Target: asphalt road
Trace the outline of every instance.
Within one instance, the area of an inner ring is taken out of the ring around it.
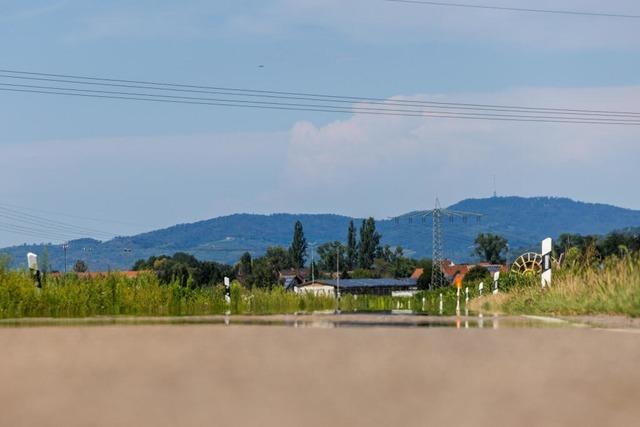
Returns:
[[[430,426],[569,426],[628,426],[640,424],[640,335],[634,330],[618,332],[583,328],[502,328],[495,330],[440,328],[298,328],[275,326],[172,325],[140,326],[42,327],[0,328],[0,426]]]

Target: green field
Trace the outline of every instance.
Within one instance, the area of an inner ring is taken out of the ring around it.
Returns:
[[[640,316],[640,257],[634,254],[621,257],[610,257],[602,263],[588,267],[582,266],[572,266],[554,271],[554,278],[552,286],[542,291],[538,277],[523,282],[520,286],[513,286],[506,292],[496,297],[492,296],[476,302],[475,306],[479,306],[486,310],[492,310],[510,314],[576,315],[593,315],[598,314],[625,315],[635,317]]]

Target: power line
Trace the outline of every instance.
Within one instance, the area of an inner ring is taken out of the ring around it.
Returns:
[[[369,105],[398,106],[414,107],[419,106],[442,109],[508,112],[549,113],[563,115],[585,115],[640,118],[640,112],[632,112],[570,109],[562,108],[542,108],[501,105],[460,103],[446,102],[368,98],[331,95],[306,94],[300,93],[296,95],[279,95],[277,91],[272,94],[255,94],[250,90],[245,90],[249,93],[237,92],[241,89],[230,89],[230,88],[211,90],[204,86],[200,89],[179,89],[168,87],[147,86],[151,83],[137,84],[125,84],[40,77],[29,77],[21,75],[14,75],[0,74],[0,78],[42,81],[61,83],[69,83],[75,85],[86,85],[106,87],[118,87],[134,89],[142,89],[156,91],[166,91],[182,93],[196,93],[237,96],[251,98],[284,99],[291,100],[318,101],[334,103],[365,103]],[[15,85],[16,87],[23,86],[38,88],[34,85]],[[15,86],[4,82],[3,85],[10,86]],[[75,88],[68,88],[74,91],[79,90]],[[156,94],[148,96],[160,96]]]
[[[0,202],[0,206],[3,206],[9,208],[17,209],[28,212],[37,212],[70,218],[79,219],[97,222],[106,223],[110,223],[128,225],[143,226],[140,224],[111,219],[97,218],[82,216],[75,215],[54,211],[39,209]]]
[[[599,115],[609,115],[640,116],[640,112],[559,108],[519,106],[488,104],[466,103],[390,99],[370,97],[345,96],[328,94],[259,90],[253,89],[158,82],[153,81],[131,80],[62,74],[44,73],[5,69],[0,69],[2,73],[18,74],[18,76],[0,75],[6,78],[39,80],[65,82],[76,84],[141,88],[153,90],[220,94],[250,97],[271,97],[281,99],[292,99],[334,102],[342,103],[347,102],[351,104],[357,103],[378,104],[404,106],[414,106],[418,105],[431,107],[442,106],[448,108],[475,107],[471,109],[492,108],[514,110],[521,110],[532,113],[540,111],[558,113],[593,113]],[[29,77],[24,76],[33,76],[54,77],[73,80],[50,79]],[[124,86],[118,83],[127,83]]]
[[[419,0],[383,0],[387,2],[413,4],[444,7],[468,8],[514,12],[550,14],[555,14],[600,17],[611,18],[640,19],[640,15],[624,14],[620,13],[598,12],[571,10],[542,9],[530,8],[525,8],[507,7],[492,5],[486,5],[459,3],[440,2]]]
[[[161,99],[216,102],[227,103],[236,103],[240,105],[246,104],[256,106],[274,106],[272,105],[299,108],[307,107],[316,108],[334,108],[333,106],[324,104],[311,104],[241,100],[225,98],[208,98],[140,93],[136,92],[109,91],[33,85],[15,84],[0,83],[0,86],[27,88],[51,91],[68,91],[74,93],[120,95],[136,97],[148,97],[154,99]],[[414,113],[419,114],[455,114],[461,116],[478,116],[488,118],[492,117],[521,118],[557,119],[557,116],[536,116],[517,114],[501,114],[447,111],[439,112],[411,109],[385,108],[358,106],[350,109],[349,111],[367,114],[371,112]],[[600,117],[587,117],[590,119],[615,123],[627,123],[640,124],[640,116],[635,120],[618,118]],[[334,107],[339,108],[345,109],[342,107]]]
[[[55,229],[75,232],[79,233],[94,234],[111,237],[115,236],[116,234],[86,227],[77,226],[59,221],[49,219],[33,215],[9,208],[0,206],[0,216],[33,224],[34,225],[49,227]]]
[[[32,236],[36,237],[49,238],[55,240],[66,241],[71,240],[78,237],[71,234],[67,234],[61,233],[54,231],[35,228],[8,223],[0,222],[0,230],[10,232],[16,234],[23,234]]]
[[[386,109],[379,111],[373,111],[369,108],[355,107],[350,109],[331,106],[290,106],[285,103],[272,103],[276,105],[265,105],[265,103],[229,101],[212,102],[204,101],[195,101],[150,97],[150,95],[133,96],[121,95],[101,95],[93,93],[35,89],[24,89],[0,87],[0,91],[16,92],[83,97],[88,98],[145,101],[179,104],[204,105],[230,107],[250,108],[295,111],[305,111],[350,114],[363,114],[374,115],[431,118],[466,119],[498,121],[551,123],[584,124],[631,125],[640,125],[640,121],[626,121],[622,119],[580,117],[576,118],[559,117],[552,119],[541,116],[527,115],[497,117],[486,114],[463,115],[455,112],[429,112],[411,113],[400,110]]]

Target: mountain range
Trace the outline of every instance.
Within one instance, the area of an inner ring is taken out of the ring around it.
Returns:
[[[290,244],[295,221],[302,221],[307,240],[317,245],[334,240],[346,241],[348,223],[353,219],[358,227],[363,219],[331,214],[279,214],[267,215],[237,214],[186,224],[182,224],[133,236],[119,237],[103,242],[92,239],[71,240],[67,253],[68,269],[79,259],[85,260],[91,271],[128,270],[136,260],[154,255],[171,254],[180,251],[193,254],[200,259],[234,264],[245,251],[259,257],[269,246]],[[494,197],[481,199],[467,199],[452,205],[448,209],[482,214],[479,222],[474,218],[450,220],[445,214],[442,220],[444,255],[458,262],[473,260],[472,252],[474,239],[478,233],[496,233],[508,238],[510,250],[509,258],[514,259],[521,251],[538,249],[539,242],[546,237],[556,237],[562,233],[603,234],[616,230],[640,226],[640,211],[626,209],[609,205],[579,202],[566,198],[536,197]],[[429,217],[424,221],[416,219],[412,221],[387,219],[376,221],[377,229],[382,235],[382,244],[403,246],[406,255],[417,257],[430,257],[432,244],[432,221]],[[64,270],[64,251],[60,245],[50,244],[26,245],[0,248],[0,253],[10,254],[13,267],[24,266],[27,251],[43,255],[46,250],[51,270]]]

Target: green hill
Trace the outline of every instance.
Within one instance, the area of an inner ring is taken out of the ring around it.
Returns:
[[[268,246],[278,245],[289,246],[295,221],[299,220],[303,223],[307,241],[319,243],[346,239],[349,217],[329,214],[276,214],[268,215],[236,214],[188,224],[183,224],[130,237],[119,237],[106,242],[84,239],[70,242],[67,259],[69,267],[78,259],[85,259],[92,271],[127,269],[138,259],[161,254],[172,254],[178,251],[188,252],[202,259],[234,264],[245,250],[259,256]],[[479,224],[474,218],[468,221],[443,219],[444,248],[446,256],[459,262],[470,259],[474,237],[481,232],[489,232],[503,235],[510,241],[510,259],[526,249],[537,249],[540,241],[546,236],[557,237],[560,233],[603,234],[615,230],[640,226],[640,212],[602,204],[583,203],[564,198],[547,198],[498,197],[482,199],[467,199],[453,205],[450,209],[480,213],[484,215]],[[383,237],[382,244],[400,245],[411,255],[417,257],[430,256],[432,239],[432,222],[379,220],[377,226]],[[31,251],[43,256],[46,245],[24,245],[0,249],[11,256],[14,266],[23,265],[26,253]],[[64,269],[63,251],[59,245],[49,245],[47,249],[51,267],[56,270]],[[355,219],[357,227],[362,219]]]

